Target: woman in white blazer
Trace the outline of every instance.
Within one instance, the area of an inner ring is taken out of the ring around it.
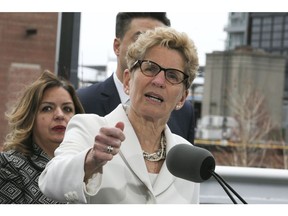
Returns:
[[[166,155],[172,147],[178,144],[192,145],[187,140],[171,132],[167,123],[173,109],[180,110],[188,94],[188,90],[195,77],[198,66],[198,59],[196,49],[193,42],[189,39],[185,33],[180,33],[169,27],[161,27],[154,30],[149,30],[139,36],[135,43],[128,48],[127,57],[128,69],[124,71],[123,86],[126,94],[130,96],[130,105],[121,104],[113,111],[104,117],[93,114],[83,114],[74,116],[69,122],[63,142],[55,151],[55,157],[49,162],[39,178],[39,187],[45,195],[54,199],[71,203],[94,203],[133,204],[160,203],[164,204],[199,203],[199,184],[175,177],[168,170],[165,163]]]

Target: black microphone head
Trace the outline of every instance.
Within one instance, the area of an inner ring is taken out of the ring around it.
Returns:
[[[174,176],[182,178],[190,181],[197,182],[202,182],[210,178],[215,169],[215,160],[212,154],[207,150],[202,148],[187,144],[179,144],[171,148],[167,155],[166,160],[166,164],[168,169]]]

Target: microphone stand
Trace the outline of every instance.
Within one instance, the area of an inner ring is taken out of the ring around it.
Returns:
[[[222,177],[212,170],[210,173],[211,173],[211,174],[218,182],[222,187],[226,193],[232,201],[234,204],[238,204],[229,191],[230,190],[243,204],[247,204],[247,202],[232,188]]]

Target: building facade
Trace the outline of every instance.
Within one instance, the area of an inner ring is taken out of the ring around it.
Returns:
[[[47,69],[51,71],[55,71],[56,59],[56,54],[58,22],[59,13],[0,13],[0,94],[1,99],[0,110],[0,151],[7,131],[7,122],[4,114],[11,106],[16,97],[18,97],[24,86],[34,81],[43,70]]]
[[[248,13],[234,12],[230,12],[229,15],[228,20],[228,24],[224,29],[227,33],[227,37],[225,43],[225,50],[232,50],[239,46],[245,45],[248,37]]]
[[[275,55],[244,47],[232,51],[216,52],[207,55],[205,73],[204,94],[202,104],[202,116],[210,115],[233,116],[229,104],[229,100],[237,93],[242,93],[246,91],[249,85],[261,92],[265,97],[274,122],[282,126],[283,112],[283,95],[286,58],[280,55]]]
[[[225,29],[224,29],[227,33],[226,50],[231,50],[238,46],[250,46],[254,48],[264,50],[269,53],[281,55],[286,58],[285,73],[284,82],[282,107],[283,113],[283,118],[282,125],[286,132],[284,133],[288,134],[288,13],[272,12],[255,12],[251,13],[229,13],[229,23]],[[288,135],[286,135],[286,142],[288,142]]]

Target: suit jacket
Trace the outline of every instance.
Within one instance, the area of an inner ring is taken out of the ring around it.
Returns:
[[[139,204],[154,203],[199,203],[199,190],[200,184],[192,182],[173,176],[169,171],[164,163],[153,186],[150,180],[143,156],[140,144],[132,126],[123,108],[123,105],[119,105],[116,109],[106,116],[102,117],[94,114],[86,114],[76,115],[69,121],[63,142],[55,151],[55,157],[49,162],[39,178],[39,185],[44,194],[59,201],[65,201],[73,203],[96,203],[131,204],[135,203]],[[125,125],[124,131],[126,138],[122,143],[119,153],[113,157],[113,159],[103,166],[103,173],[94,174],[86,186],[83,182],[84,176],[84,166],[85,156],[94,143],[94,139],[100,128],[104,126],[110,127],[114,126],[119,121],[123,121]],[[180,143],[192,144],[181,137],[172,133],[167,125],[165,131],[167,153],[174,146]]]
[[[91,86],[77,90],[77,93],[86,113],[93,113],[97,114],[101,116],[105,116],[117,107],[121,102],[117,89],[114,82],[113,75],[112,75],[103,82],[91,85]],[[188,101],[186,101],[181,109],[173,111],[168,122],[168,126],[172,132],[181,136],[190,142],[194,144],[194,132],[195,128],[194,111],[192,104]]]

